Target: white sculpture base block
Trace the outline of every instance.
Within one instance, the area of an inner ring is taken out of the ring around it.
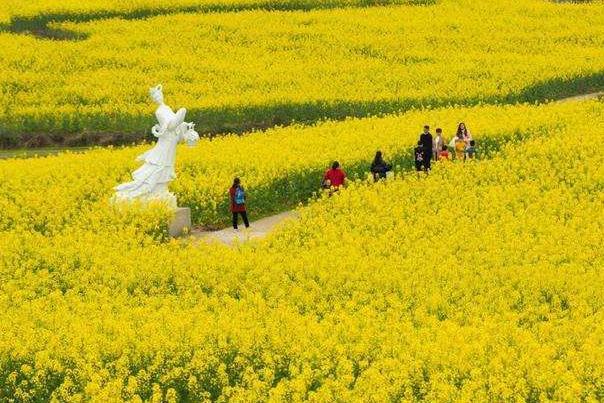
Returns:
[[[169,224],[169,235],[173,237],[178,237],[183,235],[189,232],[191,228],[191,212],[190,208],[186,207],[179,207],[175,209],[175,214],[172,220]]]

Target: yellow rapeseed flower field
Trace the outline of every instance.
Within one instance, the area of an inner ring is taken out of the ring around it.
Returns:
[[[179,145],[175,179],[170,186],[181,206],[191,207],[194,225],[220,228],[229,221],[227,190],[236,175],[242,179],[251,220],[297,207],[299,217],[260,240],[224,245],[192,238],[170,239],[166,230],[173,213],[162,204],[112,205],[113,186],[126,181],[149,144],[106,147],[37,158],[0,160],[0,401],[190,402],[221,401],[319,402],[454,401],[604,401],[604,152],[604,100],[558,103],[546,101],[604,89],[604,9],[602,0],[575,3],[539,0],[1,0],[0,11],[0,147],[54,144],[125,144],[148,137],[153,118],[146,87],[162,82],[169,105],[189,108],[188,118],[206,135],[194,148]],[[437,162],[429,175],[413,171],[412,149],[424,124],[442,128],[448,141],[461,120],[467,124],[477,144],[477,160]],[[331,197],[319,190],[323,171],[337,159],[351,178],[350,184]],[[393,164],[394,177],[375,183],[367,171],[377,149]]]
[[[162,81],[170,105],[190,108],[189,117],[202,133],[240,132],[294,122],[313,123],[320,120],[403,111],[413,107],[543,100],[600,88],[604,81],[604,8],[600,1],[578,4],[564,4],[542,0],[506,1],[445,0],[434,2],[378,1],[283,1],[275,4],[253,0],[224,0],[110,1],[55,1],[9,2],[3,7],[9,21],[0,27],[0,140],[6,145],[55,143],[77,145],[99,142],[108,137],[123,143],[146,137],[152,120],[146,88]],[[46,40],[42,36],[50,30],[63,31],[68,40]],[[236,7],[230,12],[203,12],[208,5]]]
[[[113,209],[107,203],[112,187],[134,164],[130,161],[143,147],[0,162],[2,220],[0,226],[0,394],[1,400],[187,401],[349,401],[452,400],[599,401],[604,395],[604,308],[602,231],[604,227],[604,157],[597,145],[604,137],[604,103],[593,102],[536,106],[453,108],[271,131],[201,142],[198,151],[181,149],[180,176],[175,185],[180,199],[205,200],[197,192],[224,194],[237,159],[249,191],[297,177],[310,183],[335,152],[362,178],[363,164],[379,146],[391,157],[402,153],[396,179],[376,184],[361,179],[336,196],[316,199],[300,210],[301,219],[260,242],[229,247],[164,239],[162,227],[168,213],[162,207]],[[444,126],[447,136],[460,118],[466,120],[483,150],[482,159],[469,163],[438,164],[428,177],[405,172],[405,156],[422,122]],[[254,194],[250,206],[282,202],[268,192]],[[281,143],[284,156],[273,151]]]
[[[412,149],[424,123],[430,123],[433,128],[441,126],[447,139],[451,138],[459,121],[466,121],[476,140],[481,154],[486,157],[499,142],[526,137],[546,136],[553,130],[571,127],[584,117],[599,113],[601,103],[588,103],[580,105],[570,103],[545,106],[488,106],[468,108],[449,108],[414,112],[382,118],[353,119],[343,122],[328,122],[311,127],[292,126],[238,136],[226,136],[212,140],[204,139],[194,149],[182,145],[178,150],[177,167],[178,177],[171,187],[176,194],[181,205],[191,207],[194,223],[212,226],[227,223],[228,199],[225,193],[234,176],[240,176],[248,188],[248,202],[256,218],[305,201],[317,190],[323,171],[335,160],[339,160],[352,178],[365,179],[374,151],[381,149],[399,172],[412,166]],[[41,228],[44,233],[53,232],[81,217],[84,211],[107,210],[113,186],[128,179],[132,170],[140,164],[134,159],[150,145],[117,149],[99,148],[84,154],[67,154],[37,159],[0,161],[1,203],[6,205],[0,220],[0,228],[11,228],[16,224],[31,229]],[[28,199],[28,203],[14,203]]]
[[[157,10],[164,12],[174,9],[193,9],[197,8],[201,10],[224,9],[245,9],[249,7],[253,8],[284,9],[304,9],[355,6],[365,6],[385,4],[398,4],[431,3],[431,1],[407,0],[375,0],[371,1],[355,0],[275,0],[271,1],[263,0],[125,0],[96,0],[84,2],[73,0],[32,0],[25,3],[18,0],[5,0],[0,7],[5,18],[32,18],[52,14],[56,15],[62,13],[76,16],[91,13],[101,14],[107,12],[133,13],[141,10],[150,11]]]

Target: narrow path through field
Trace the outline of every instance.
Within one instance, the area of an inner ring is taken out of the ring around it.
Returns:
[[[190,236],[195,240],[199,240],[207,242],[220,242],[229,245],[255,239],[261,239],[265,237],[277,227],[287,221],[298,218],[298,213],[294,210],[281,213],[258,220],[250,223],[250,227],[248,230],[241,228],[237,231],[231,228],[215,231],[204,231],[202,230],[192,231]],[[564,98],[556,102],[577,102],[604,97],[604,91],[600,92],[590,93]]]
[[[245,229],[241,223],[239,230],[235,230],[231,228],[215,231],[193,231],[190,236],[196,240],[200,240],[208,242],[221,242],[228,245],[232,245],[237,242],[242,242],[254,239],[259,239],[265,237],[278,226],[289,220],[297,219],[298,215],[296,211],[287,211],[282,213],[264,218],[250,223],[250,228]]]
[[[561,99],[557,102],[568,102],[583,101],[592,99],[596,99],[604,96],[604,91],[600,91],[602,92],[597,92],[579,95],[574,96]]]

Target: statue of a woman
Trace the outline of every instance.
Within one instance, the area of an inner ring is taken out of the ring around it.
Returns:
[[[194,128],[194,124],[184,122],[187,109],[181,108],[175,114],[170,107],[165,104],[161,84],[150,89],[149,93],[154,102],[158,104],[155,114],[158,122],[151,130],[153,135],[158,138],[156,145],[150,150],[138,156],[137,160],[144,161],[143,165],[132,173],[133,181],[119,185],[115,189],[114,201],[139,199],[144,201],[161,200],[176,208],[177,204],[175,195],[168,190],[169,183],[176,177],[174,168],[176,151],[176,147],[179,142],[184,141],[192,147],[200,139]]]

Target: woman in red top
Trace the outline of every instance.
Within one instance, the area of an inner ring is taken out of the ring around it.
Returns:
[[[346,179],[346,173],[341,169],[338,161],[334,161],[331,168],[325,172],[323,180],[324,187],[327,188],[337,190],[340,186],[344,184]]]
[[[241,215],[246,228],[249,228],[249,223],[246,210],[245,199],[245,194],[239,178],[235,178],[232,186],[229,190],[230,202],[230,210],[232,214],[232,221],[233,227],[236,231],[238,228],[238,215]]]

